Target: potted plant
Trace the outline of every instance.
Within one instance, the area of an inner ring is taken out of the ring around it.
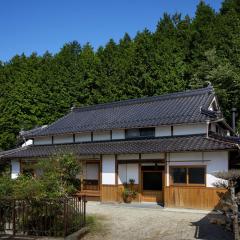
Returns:
[[[129,179],[129,182],[124,183],[124,189],[122,193],[122,197],[124,202],[127,203],[131,203],[134,198],[135,200],[137,193],[134,188],[134,186],[135,180],[133,179]]]

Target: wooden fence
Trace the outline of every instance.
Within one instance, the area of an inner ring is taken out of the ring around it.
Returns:
[[[19,199],[0,199],[0,235],[39,236],[45,236],[64,237],[82,228],[86,222],[86,205],[85,196],[79,198],[75,197],[66,198],[38,200],[34,199],[23,200]]]

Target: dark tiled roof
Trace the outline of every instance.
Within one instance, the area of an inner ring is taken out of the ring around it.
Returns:
[[[222,136],[218,134],[214,133],[210,133],[209,136],[219,140],[221,140],[234,143],[240,144],[240,137],[238,136]]]
[[[218,140],[211,138],[207,138],[203,135],[190,135],[192,136],[166,137],[152,139],[136,140],[116,141],[102,142],[86,143],[70,144],[48,145],[32,145],[22,148],[22,150],[7,154],[2,155],[2,158],[24,158],[45,157],[50,156],[55,154],[66,153],[73,153],[77,155],[104,154],[112,154],[135,153],[145,153],[164,152],[162,153],[171,152],[201,151],[224,150],[228,150],[237,148],[236,144],[230,142],[226,142]],[[1,153],[0,156],[1,159]]]
[[[200,109],[208,109],[209,106],[214,97],[214,92],[212,87],[208,87],[206,88],[169,94],[159,96],[128,100],[111,103],[94,105],[88,107],[76,108],[68,114],[47,127],[42,129],[26,132],[24,137],[29,137],[78,132],[102,130],[122,128],[130,128],[152,126],[164,125],[180,123],[188,123],[203,122],[209,119],[215,118],[215,115],[204,114]]]

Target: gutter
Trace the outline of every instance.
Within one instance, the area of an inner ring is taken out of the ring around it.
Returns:
[[[221,118],[216,120],[210,121],[214,123],[221,122],[235,135],[233,136],[238,136],[233,129],[226,121],[224,118]]]

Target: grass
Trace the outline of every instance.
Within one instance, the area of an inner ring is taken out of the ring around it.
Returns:
[[[86,225],[89,229],[89,233],[93,234],[98,233],[98,234],[104,232],[105,228],[104,230],[103,222],[105,219],[105,217],[100,215],[96,215],[90,214],[92,215],[87,215],[86,218]]]

